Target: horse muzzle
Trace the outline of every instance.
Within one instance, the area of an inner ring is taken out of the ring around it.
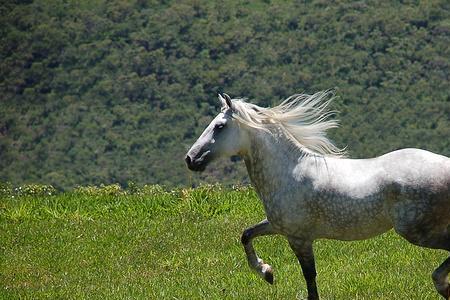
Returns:
[[[188,168],[193,171],[200,171],[198,172],[204,171],[208,162],[208,155],[210,151],[206,151],[206,152],[202,154],[199,158],[193,158],[188,154],[186,155],[185,160],[186,163]]]

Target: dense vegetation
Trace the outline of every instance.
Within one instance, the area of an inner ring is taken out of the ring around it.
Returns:
[[[450,5],[449,1],[205,1],[200,0],[176,1],[29,0],[3,2],[0,11],[0,181],[50,183],[61,189],[78,185],[117,182],[126,185],[128,181],[174,185],[195,183],[201,180],[235,182],[243,180],[245,175],[242,165],[223,161],[203,175],[191,175],[183,165],[183,154],[217,110],[216,92],[224,91],[233,96],[243,96],[260,105],[271,105],[296,92],[312,92],[337,87],[339,98],[332,107],[340,111],[342,128],[331,133],[338,146],[347,146],[352,157],[372,156],[403,147],[419,147],[450,155],[450,138]]]
[[[132,187],[124,192],[117,184],[100,188],[86,187],[63,193],[55,193],[51,186],[28,185],[19,187],[0,186],[0,299],[283,299],[305,299],[306,289],[299,264],[283,237],[260,237],[255,242],[256,249],[262,258],[271,263],[275,270],[275,285],[269,285],[252,272],[248,266],[239,238],[244,228],[263,219],[263,209],[253,190],[246,187],[224,188],[216,185],[190,189],[164,190],[157,186]],[[448,256],[444,251],[429,250],[413,246],[391,232],[378,238],[357,242],[319,241],[315,242],[319,290],[324,299],[438,299],[430,275],[433,269]]]

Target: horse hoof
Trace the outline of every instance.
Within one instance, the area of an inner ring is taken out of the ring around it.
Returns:
[[[261,260],[259,260],[259,262],[258,266],[254,269],[257,273],[260,276],[266,281],[271,284],[273,284],[274,280],[273,274],[273,270],[271,266],[270,265],[265,263]]]
[[[273,284],[274,281],[273,272],[272,270],[269,270],[264,273],[264,278],[268,283]]]

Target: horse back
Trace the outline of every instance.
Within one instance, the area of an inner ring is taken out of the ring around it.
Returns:
[[[446,193],[449,197],[450,185],[450,158],[424,150],[411,148],[394,151],[379,157],[387,181],[403,190],[413,190],[417,192],[440,193]]]

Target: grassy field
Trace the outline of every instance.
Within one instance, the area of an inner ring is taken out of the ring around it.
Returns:
[[[270,299],[304,299],[306,294],[305,286],[299,266],[285,239],[281,237],[261,237],[255,243],[255,248],[262,258],[275,268],[275,283],[272,287],[256,276],[248,267],[239,239],[244,228],[264,218],[263,209],[252,189],[243,187],[226,189],[219,186],[206,186],[195,189],[185,189],[166,191],[157,186],[132,187],[126,192],[114,185],[99,188],[89,187],[58,194],[51,187],[29,186],[14,189],[4,185],[0,191],[0,299]],[[446,252],[422,249],[411,245],[390,232],[375,239],[357,242],[343,242],[320,240],[315,243],[319,291],[323,299],[439,299],[430,278],[431,272],[446,256]]]

